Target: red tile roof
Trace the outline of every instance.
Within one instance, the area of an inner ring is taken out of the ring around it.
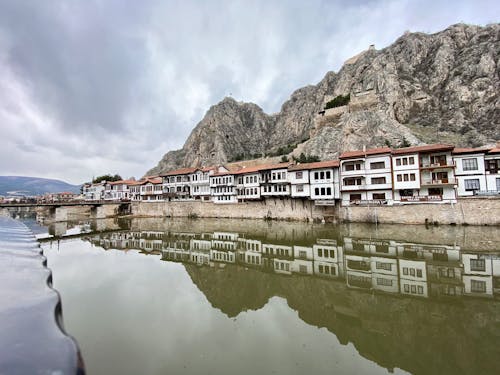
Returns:
[[[167,173],[161,175],[161,176],[165,176],[182,175],[189,174],[194,172],[199,169],[195,167],[192,167],[188,168],[183,168],[167,172]]]
[[[136,182],[135,180],[121,180],[117,181],[109,182],[110,185],[115,185],[124,184],[128,185],[132,184]]]
[[[382,148],[378,148],[368,149],[364,151],[363,150],[349,151],[342,153],[339,158],[341,159],[345,159],[359,157],[363,157],[371,155],[384,154],[391,153],[391,148],[387,147],[380,147]]]
[[[162,178],[158,177],[154,178],[145,178],[130,184],[129,185],[133,186],[138,185],[142,185],[147,183],[158,184],[162,184]]]
[[[429,145],[414,146],[402,148],[392,150],[392,154],[404,154],[424,152],[433,152],[446,151],[450,151],[454,149],[454,146],[449,144],[433,144]]]
[[[480,147],[478,148],[454,148],[452,152],[454,154],[461,154],[480,153],[487,153],[490,149],[491,148]]]
[[[339,167],[339,160],[330,160],[328,161],[324,161],[308,163],[304,163],[298,164],[291,166],[288,168],[290,171],[301,170],[316,169],[334,167]]]
[[[500,148],[498,147],[497,147],[490,149],[488,152],[488,154],[495,154],[500,153]]]

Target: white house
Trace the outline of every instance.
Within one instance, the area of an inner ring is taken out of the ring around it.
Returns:
[[[119,180],[121,181],[107,182],[104,191],[104,200],[126,200],[130,199],[129,192],[129,185],[133,184],[137,181],[133,180]]]
[[[260,174],[260,182],[261,196],[265,197],[268,196],[290,196],[290,185],[288,181],[288,169],[289,163],[282,163],[278,164],[260,166],[259,170]]]
[[[339,179],[339,160],[299,164],[288,167],[288,173],[289,181],[291,185],[291,194],[292,198],[308,198],[319,202],[321,201],[335,203],[335,200],[340,198]]]
[[[85,197],[84,199],[88,201],[92,201],[104,199],[105,183],[106,182],[102,182],[98,183],[86,184],[84,187],[83,193]]]
[[[211,194],[210,183],[210,176],[217,172],[228,171],[223,167],[203,167],[205,168],[200,168],[190,174],[191,191],[191,195],[195,200],[210,201]]]
[[[455,166],[452,156],[452,151],[455,146],[443,144],[435,144],[431,145],[415,146],[392,150],[394,190],[394,201],[399,204],[418,203],[451,203],[456,202],[456,186],[457,182],[454,174]]]
[[[391,164],[391,149],[387,147],[358,151],[353,151],[345,152],[340,155],[340,178],[341,182],[340,187],[342,205],[347,206],[354,204],[378,205],[383,204],[391,205],[393,201]]]
[[[197,171],[197,168],[181,168],[183,169],[172,170],[160,176],[163,178],[163,189],[164,197],[169,200],[192,200],[191,191],[191,175]]]
[[[235,177],[236,181],[236,196],[239,202],[250,200],[257,200],[261,199],[260,180],[260,169],[259,165],[254,167],[245,167],[233,173]]]
[[[457,181],[457,196],[470,196],[475,195],[479,190],[483,192],[487,190],[486,184],[485,163],[485,154],[488,150],[483,149],[463,148],[455,148],[452,153],[454,162],[456,167],[455,174]]]
[[[495,148],[489,150],[485,155],[485,163],[486,185],[486,190],[493,193],[500,194],[500,142],[498,142]]]
[[[213,202],[218,204],[237,203],[235,177],[231,172],[220,172],[212,174],[209,178],[210,180],[210,185],[212,200]]]
[[[163,200],[163,181],[161,177],[149,177],[144,179],[130,185],[130,189],[133,189],[136,194],[137,186],[139,189],[139,200],[144,201],[156,201]],[[135,199],[137,200],[136,195]]]

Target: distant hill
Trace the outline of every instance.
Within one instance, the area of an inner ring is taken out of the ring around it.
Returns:
[[[36,177],[6,176],[0,176],[0,195],[4,196],[13,195],[23,195],[25,196],[40,195],[47,193],[67,192],[80,193],[80,185],[72,185],[60,180],[40,178]]]

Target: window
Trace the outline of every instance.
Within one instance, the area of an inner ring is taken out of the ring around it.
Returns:
[[[420,278],[422,277],[422,271],[421,269],[417,269],[416,272],[416,276]]]
[[[323,256],[323,250],[322,249],[318,249],[317,252],[318,256],[321,257]]]
[[[464,180],[464,183],[465,191],[473,191],[480,190],[480,184],[479,179],[466,179],[468,180]],[[475,158],[474,160],[476,160]]]
[[[331,172],[330,171],[326,171],[325,173],[325,177],[326,179],[330,179],[331,177]]]
[[[314,172],[314,179],[317,179],[315,180],[319,179],[319,172]]]
[[[396,165],[399,166],[401,165],[401,159],[399,158],[397,159],[396,160]]]
[[[346,186],[348,186],[361,185],[362,181],[362,179],[360,178],[346,178],[343,180],[343,184]]]
[[[408,268],[407,267],[403,267],[403,275],[408,275]]]
[[[320,192],[319,188],[315,188],[315,195],[319,195],[319,190]]]
[[[462,166],[464,171],[467,171],[478,170],[478,167],[477,158],[470,158],[468,159],[463,159],[462,162]]]
[[[485,293],[486,291],[486,283],[485,281],[477,280],[471,280],[471,292],[476,293]]]
[[[412,165],[415,164],[414,157],[409,157],[408,162],[408,164]]]
[[[319,273],[323,273],[323,265],[319,265]]]
[[[391,271],[392,265],[391,263],[376,262],[376,269],[381,269],[389,271]]]
[[[393,281],[389,279],[381,278],[377,278],[377,285],[387,286],[391,286],[393,285]]]
[[[405,293],[409,293],[410,292],[410,288],[408,284],[404,284],[404,291]]]
[[[302,273],[307,273],[307,266],[304,265],[300,265],[299,268],[299,272]]]
[[[385,200],[385,193],[373,193],[372,198],[373,196],[373,200]]]
[[[470,262],[470,267],[471,271],[485,271],[485,260],[483,259],[471,259]]]
[[[361,194],[350,194],[350,199],[351,203],[353,201],[357,201],[361,200]]]
[[[372,178],[371,181],[372,184],[385,184],[386,182],[386,177],[374,177],[376,178]]]
[[[326,188],[326,193],[327,195],[331,195],[331,188],[329,187]]]
[[[296,172],[296,179],[302,179],[303,177],[303,173],[301,170],[300,172]]]
[[[381,161],[383,162],[374,162],[370,163],[370,169],[384,169],[385,167],[385,162]]]
[[[302,185],[297,185],[296,190],[298,192],[303,192],[304,190],[304,186]]]
[[[414,173],[411,173],[410,176],[410,181],[415,181],[416,179],[416,177]]]
[[[403,175],[399,174],[397,176],[397,182],[402,182],[402,176]]]
[[[408,159],[407,158],[403,158],[402,161],[403,161],[403,165],[408,165]]]

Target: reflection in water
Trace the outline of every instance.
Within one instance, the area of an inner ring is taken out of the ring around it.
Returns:
[[[393,235],[398,239],[383,238],[369,230],[360,231],[364,236],[345,235],[337,228],[294,224],[281,230],[260,228],[237,231],[227,230],[228,225],[183,222],[172,225],[159,224],[149,225],[136,221],[128,224],[113,222],[111,226],[91,224],[91,230],[104,232],[85,235],[84,240],[104,249],[137,250],[144,254],[153,254],[170,264],[182,263],[192,281],[214,307],[229,317],[241,317],[241,312],[265,309],[276,296],[285,298],[289,307],[296,311],[303,322],[332,332],[343,346],[351,342],[362,356],[391,371],[398,367],[412,373],[461,374],[496,373],[500,333],[500,314],[498,298],[500,294],[500,257],[498,251],[466,250],[446,236],[446,245],[435,239],[420,242],[406,241],[399,235]],[[325,353],[318,353],[317,361],[321,362]]]

